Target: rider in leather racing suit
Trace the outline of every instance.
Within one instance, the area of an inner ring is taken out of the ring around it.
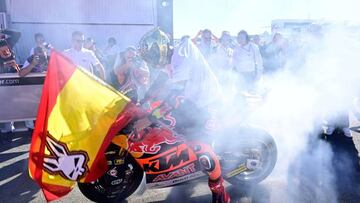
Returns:
[[[175,118],[176,122],[172,127],[178,133],[185,135],[187,139],[199,140],[202,138],[209,140],[209,136],[215,127],[215,108],[216,103],[221,97],[219,84],[214,74],[211,70],[208,64],[196,46],[189,38],[183,38],[180,44],[172,50],[169,45],[170,41],[166,34],[158,29],[155,29],[144,35],[140,42],[140,53],[144,60],[152,67],[160,70],[156,79],[153,83],[148,92],[147,97],[152,99],[164,101],[153,110],[151,116],[145,118],[140,120],[134,125],[139,131],[150,124],[152,119],[163,119],[170,114]],[[193,145],[194,151],[199,150],[205,154],[199,157],[200,164],[209,175],[209,185],[213,198],[213,202],[219,203],[226,202],[230,202],[230,198],[223,185],[223,179],[221,173],[220,163],[210,145],[209,144]]]

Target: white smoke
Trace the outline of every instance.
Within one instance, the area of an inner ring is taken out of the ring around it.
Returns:
[[[355,38],[356,34],[360,34],[343,27],[332,27],[320,38],[312,38],[302,50],[295,54],[297,58],[304,54],[303,59],[305,59],[302,64],[289,61],[285,69],[269,77],[264,78],[263,85],[269,90],[265,103],[251,115],[251,122],[258,124],[268,130],[274,137],[277,143],[278,149],[278,161],[275,169],[272,176],[286,180],[290,165],[296,161],[294,160],[299,158],[300,153],[311,150],[312,145],[308,145],[309,141],[315,139],[319,132],[322,119],[325,115],[335,115],[339,113],[347,113],[348,110],[354,97],[359,95],[360,81],[360,64],[359,60],[360,46],[360,40]],[[318,146],[317,151],[314,156],[302,157],[302,159],[309,159],[305,163],[315,163],[321,160],[322,164],[309,165],[308,168],[315,167],[316,170],[308,170],[322,174],[321,180],[311,180],[313,185],[324,183],[328,186],[333,180],[331,164],[332,153],[330,148],[325,146]],[[333,188],[327,188],[326,193],[330,191],[335,193]],[[325,201],[320,198],[319,201]]]

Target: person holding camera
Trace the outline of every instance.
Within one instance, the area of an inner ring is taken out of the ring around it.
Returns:
[[[35,47],[34,50],[33,48],[34,52],[30,57],[28,57],[24,64],[20,69],[18,73],[20,77],[23,77],[27,75],[31,72],[35,73],[39,73],[47,71],[47,69],[49,58],[46,53],[46,49],[45,49],[41,47]],[[25,121],[25,125],[31,132],[34,128],[34,121],[32,120],[27,120],[29,121]]]
[[[13,31],[13,30],[6,29],[4,30],[0,30],[0,73],[9,73],[18,71],[18,65],[15,60],[15,55],[13,51],[13,48],[18,41],[21,36],[20,32]]]
[[[30,55],[33,55],[34,53],[34,51],[36,47],[40,47],[44,49],[45,50],[47,55],[50,56],[51,50],[53,48],[51,44],[45,41],[45,39],[42,33],[36,33],[34,36],[34,41],[35,39],[36,46],[31,49],[30,51]]]
[[[17,71],[19,67],[15,59],[15,55],[12,49],[21,37],[21,33],[19,32],[7,29],[2,30],[1,28],[0,33],[0,74],[5,73],[10,73],[15,72]],[[14,123],[12,122],[8,122],[4,123],[0,123],[0,141],[3,142],[2,138],[6,138],[6,142],[11,141],[11,135],[14,129]]]
[[[28,57],[23,66],[18,73],[20,77],[24,77],[25,76],[31,72],[35,72],[39,73],[47,71],[47,68],[49,59],[47,55],[45,50],[41,47],[35,47],[34,50],[34,54],[33,54],[29,57]]]
[[[150,74],[149,69],[145,61],[138,55],[137,50],[133,47],[129,47],[122,52],[121,52],[117,59],[113,70],[110,74],[111,82],[112,86],[129,97],[133,101],[137,102],[144,98],[145,93],[147,90],[150,82]]]

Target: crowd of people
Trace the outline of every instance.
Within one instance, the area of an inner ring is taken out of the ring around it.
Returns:
[[[201,53],[219,79],[223,79],[227,71],[233,71],[239,74],[246,84],[252,83],[261,77],[263,73],[274,71],[284,66],[286,58],[286,48],[285,41],[280,33],[276,33],[273,37],[272,41],[265,43],[260,39],[259,35],[251,36],[244,30],[240,31],[236,37],[231,36],[228,31],[223,31],[221,37],[217,37],[208,29],[200,31],[191,41],[199,48]],[[136,58],[139,53],[135,45],[124,50],[120,50],[114,37],[110,37],[105,48],[100,50],[97,46],[94,39],[89,36],[85,38],[84,34],[78,31],[72,33],[71,48],[63,51],[64,55],[71,59],[75,64],[80,66],[110,83],[119,83],[124,82],[121,78],[124,70],[128,70],[128,66],[133,66],[132,58]],[[22,78],[31,72],[42,72],[46,71],[47,65],[52,47],[51,44],[47,43],[42,32],[34,34],[35,46],[30,49],[29,55],[18,71],[19,74]],[[20,37],[21,33],[8,30],[3,30],[1,36],[5,39],[12,53],[12,47],[16,44]],[[16,71],[11,63],[6,64],[2,62],[0,70],[3,73]],[[142,70],[151,71],[151,67]],[[187,38],[191,37],[185,35],[182,39]],[[133,61],[139,65],[139,60]]]
[[[263,35],[249,35],[245,30],[241,30],[236,36],[232,36],[229,31],[223,31],[220,37],[215,36],[208,28],[200,31],[193,37],[187,36],[183,36],[175,46],[185,42],[189,39],[197,48],[217,79],[222,90],[239,92],[244,90],[250,92],[255,91],[257,82],[261,79],[264,74],[271,74],[285,67],[286,62],[289,57],[300,49],[295,50],[297,43],[289,43],[289,40],[279,33],[267,36]],[[109,37],[106,45],[103,49],[99,49],[94,39],[78,31],[73,31],[72,36],[71,47],[62,53],[71,60],[74,64],[78,65],[107,82],[118,90],[124,92],[131,98],[138,102],[145,97],[145,93],[154,82],[161,71],[152,64],[144,61],[139,49],[136,45],[120,50],[114,37]],[[17,72],[21,78],[32,72],[46,72],[51,50],[55,48],[47,41],[42,33],[36,33],[34,36],[34,46],[29,51],[29,55],[26,60],[21,66],[17,65],[12,48],[17,42],[21,36],[21,33],[10,30],[3,30],[0,37],[5,44],[3,47],[8,47],[9,56],[2,56],[4,63],[0,63],[0,73]],[[176,60],[171,65],[167,67],[174,78],[178,77],[182,80],[186,71],[190,72],[193,70],[178,70]],[[1,128],[3,132],[8,132],[14,128],[10,125],[6,125]],[[29,128],[34,128],[30,121],[28,124]]]

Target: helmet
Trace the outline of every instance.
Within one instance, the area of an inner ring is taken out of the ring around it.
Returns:
[[[163,66],[169,63],[170,63],[171,54],[170,45],[170,40],[168,36],[162,31],[158,28],[155,28],[144,35],[141,39],[139,43],[140,54],[145,61],[149,64],[155,67],[159,65]]]

